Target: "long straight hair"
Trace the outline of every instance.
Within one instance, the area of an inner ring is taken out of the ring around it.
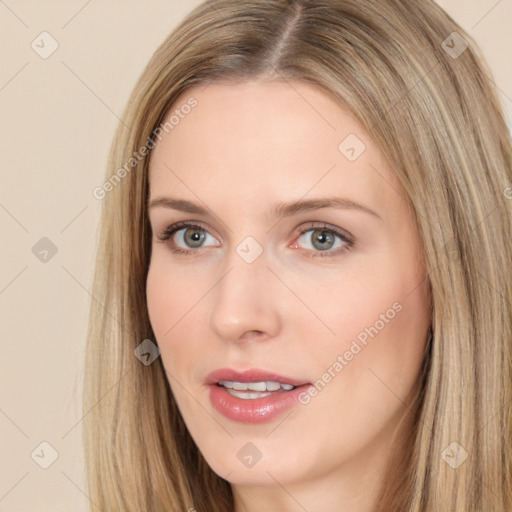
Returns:
[[[427,350],[418,396],[404,429],[404,446],[390,462],[377,507],[379,511],[437,512],[441,510],[510,512],[512,508],[512,262],[512,146],[492,76],[474,40],[431,0],[210,0],[198,6],[157,49],[135,87],[113,141],[103,193],[101,228],[88,335],[84,405],[84,445],[92,510],[132,512],[186,511],[233,512],[231,485],[212,471],[188,433],[167,382],[161,358],[146,367],[133,354],[143,339],[155,340],[148,317],[145,288],[151,252],[151,231],[147,216],[149,154],[133,160],[143,146],[152,147],[159,132],[155,132],[179,96],[192,86],[217,82],[234,83],[250,80],[276,80],[311,84],[351,110],[381,148],[403,186],[417,225],[428,273],[427,278],[431,290],[432,338]]]

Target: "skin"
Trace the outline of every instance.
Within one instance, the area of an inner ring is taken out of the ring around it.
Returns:
[[[169,382],[190,434],[213,470],[231,483],[237,512],[307,510],[369,512],[374,507],[375,495],[384,477],[384,464],[394,450],[391,445],[418,381],[430,322],[429,297],[417,228],[393,170],[361,124],[342,106],[310,85],[277,81],[258,81],[232,85],[217,84],[185,91],[173,110],[193,96],[199,104],[155,146],[150,159],[150,201],[167,196],[191,201],[211,209],[211,216],[186,213],[161,206],[148,209],[154,239],[146,290],[149,314]],[[211,371],[221,368],[261,368],[313,383],[330,369],[334,377],[305,405],[300,404],[266,424],[246,425],[223,417],[211,404],[204,380]],[[355,209],[326,208],[296,214],[279,220],[269,217],[274,203],[332,196],[348,198],[374,211],[378,216]],[[402,308],[338,373],[332,368],[361,332],[373,325],[397,302]],[[326,223],[350,234],[355,244],[346,252],[334,254],[347,243],[335,236],[332,242],[315,243],[313,223]],[[179,221],[198,222],[207,232],[202,246],[190,245],[195,228],[178,232],[164,243],[158,238],[165,229]],[[349,161],[337,146],[350,134],[355,134],[367,147],[355,161]],[[264,251],[253,263],[246,263],[235,250],[247,236],[252,236]],[[249,469],[237,457],[237,452],[249,441],[263,454],[260,460]],[[188,256],[171,253],[173,245],[196,252]],[[333,256],[318,256],[329,251]]]

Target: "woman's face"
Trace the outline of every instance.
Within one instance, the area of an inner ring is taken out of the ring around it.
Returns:
[[[418,380],[430,321],[428,288],[417,231],[403,191],[380,150],[353,116],[318,90],[304,84],[275,81],[225,85],[216,84],[186,91],[173,107],[173,129],[163,133],[151,155],[149,215],[153,233],[152,252],[147,285],[149,315],[172,391],[190,433],[213,470],[236,486],[281,485],[290,490],[322,478],[344,477],[360,486],[378,473],[390,451],[390,443]]]

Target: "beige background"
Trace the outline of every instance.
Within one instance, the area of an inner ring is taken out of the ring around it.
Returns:
[[[55,1],[0,0],[1,65],[0,69],[1,151],[0,225],[2,240],[0,277],[1,351],[0,376],[0,511],[86,511],[88,506],[81,454],[81,398],[85,338],[98,224],[101,203],[92,196],[92,189],[103,182],[107,154],[115,127],[133,85],[152,53],[171,30],[199,1],[157,0],[146,1],[82,0]],[[512,68],[510,52],[512,45],[512,0],[440,0],[440,4],[479,42],[491,66],[510,123],[512,116]],[[48,59],[42,59],[30,45],[42,31],[48,31],[60,46]],[[48,237],[59,251],[44,264],[32,253],[32,248],[42,237]],[[42,469],[36,462],[50,461],[51,450],[39,443],[49,442],[59,454],[49,469]]]

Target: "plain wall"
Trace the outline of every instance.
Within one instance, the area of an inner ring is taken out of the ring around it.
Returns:
[[[155,0],[148,2],[130,0],[8,1],[0,3],[1,63],[0,71],[1,151],[0,226],[2,235],[0,277],[1,351],[0,374],[0,511],[79,512],[88,510],[90,504],[86,492],[81,445],[82,426],[81,399],[85,340],[101,202],[93,197],[92,190],[104,182],[107,155],[118,119],[140,72],[163,39],[199,1]],[[512,119],[512,65],[510,60],[512,4],[509,0],[440,0],[440,4],[477,40],[490,64],[510,123]],[[51,47],[49,38],[43,43],[36,37],[45,30],[58,42],[58,50],[45,60],[30,46],[35,39],[40,52]],[[41,442],[48,442],[58,453],[58,459],[46,470],[38,465],[51,460],[52,450]],[[39,240],[46,236],[54,246]],[[46,263],[40,260],[49,249]],[[52,257],[52,246],[58,250]]]

